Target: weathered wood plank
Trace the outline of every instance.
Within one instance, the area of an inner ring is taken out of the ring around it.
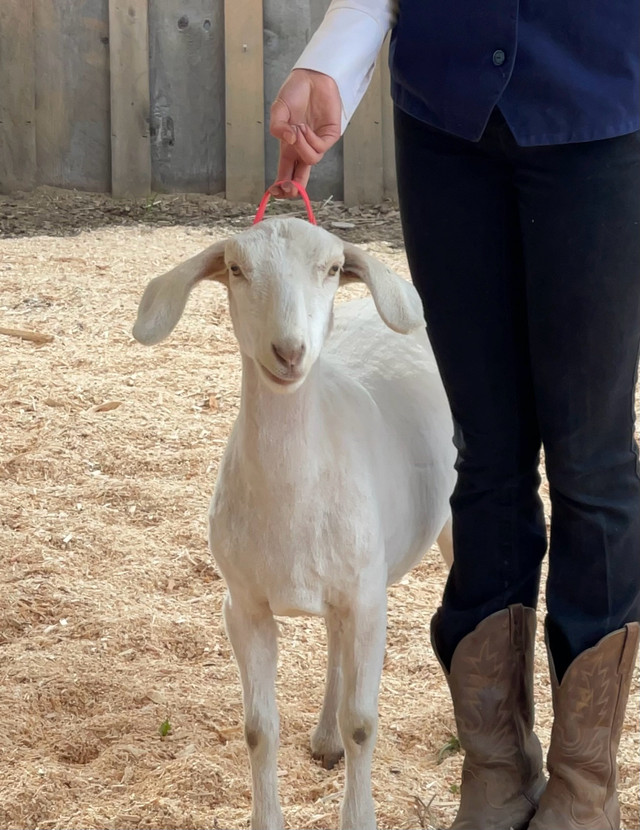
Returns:
[[[380,203],[383,198],[383,159],[381,69],[379,61],[368,89],[345,133],[344,140],[344,203],[350,205]]]
[[[382,138],[383,160],[383,196],[397,202],[397,186],[395,156],[394,121],[394,109],[390,89],[389,52],[389,37],[386,38],[380,57],[382,108]]]
[[[36,179],[35,88],[33,17],[33,0],[0,0],[0,77],[2,81],[0,92],[0,192],[32,189]]]
[[[265,144],[267,185],[273,181],[277,173],[279,150],[279,143],[268,134],[269,116],[270,107],[280,87],[321,21],[331,0],[264,0],[264,76],[266,140]],[[313,169],[308,188],[311,199],[323,199],[332,196],[336,199],[343,199],[342,155],[342,142],[340,141],[328,152],[320,163]]]
[[[114,196],[132,198],[145,196],[150,193],[151,181],[151,161],[149,135],[150,102],[149,89],[149,65],[147,0],[109,0],[110,91],[111,111],[111,188]]]
[[[75,0],[34,0],[34,15],[36,46],[36,142],[39,183],[102,192],[110,190],[110,106],[108,32],[108,0],[85,0],[80,4]]]
[[[152,188],[157,191],[217,193],[224,190],[225,141],[224,112],[224,35],[223,0],[149,0],[149,24],[150,56]]]
[[[263,21],[262,0],[225,0],[225,33],[226,143],[226,196],[230,201],[257,202],[265,190],[265,131],[263,75]]]

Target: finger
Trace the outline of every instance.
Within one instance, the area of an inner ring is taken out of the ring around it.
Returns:
[[[297,194],[297,190],[293,185],[286,183],[281,184],[273,184],[268,189],[271,195],[279,199],[294,198]]]
[[[287,198],[295,195],[296,191],[294,187],[287,183],[293,179],[296,167],[299,160],[295,149],[289,145],[281,141],[278,168],[275,182],[283,182],[282,185],[274,183],[269,189],[270,193],[277,198]]]
[[[325,151],[318,151],[312,147],[307,139],[306,135],[309,130],[308,125],[297,125],[296,142],[291,149],[295,150],[300,161],[308,165],[316,165],[322,158]]]
[[[297,164],[299,161],[296,149],[281,141],[280,146],[280,154],[276,178],[276,182],[288,182],[293,178]],[[274,185],[270,191],[274,195],[282,198],[287,196],[294,195],[294,189],[290,186],[285,186]]]
[[[311,165],[300,162],[296,166],[293,181],[299,183],[302,187],[306,188],[310,177],[311,169]],[[291,186],[290,187],[297,195],[297,190]]]
[[[291,179],[289,182],[284,182],[281,184],[277,184],[271,185],[268,189],[271,195],[278,199],[289,199],[296,198],[299,194],[297,189],[294,185],[290,183]],[[300,183],[304,188],[304,185],[301,181]]]
[[[291,114],[288,106],[281,98],[277,98],[271,106],[270,117],[270,133],[275,137],[291,145],[295,143],[296,139],[296,131],[295,126],[291,124]]]
[[[307,124],[299,125],[299,130],[303,135],[306,142],[316,153],[323,154],[335,144],[340,137],[340,129],[338,125],[330,124],[320,127],[315,131]]]
[[[274,184],[269,188],[269,192],[276,198],[294,198],[298,197],[299,193],[296,187],[290,182],[297,182],[305,189],[309,180],[311,171],[311,166],[298,161],[293,171],[286,180],[280,178],[280,173],[276,180],[282,184]]]
[[[298,161],[312,165],[318,163],[323,157],[323,152],[317,152],[308,142],[303,134],[303,130],[306,129],[305,125],[295,125],[295,131],[296,138],[294,144],[281,140],[280,149],[280,165],[282,169],[282,178],[290,178],[291,169],[289,166],[290,163],[294,165]]]

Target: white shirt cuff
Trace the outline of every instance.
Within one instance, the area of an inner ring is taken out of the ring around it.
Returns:
[[[316,31],[294,67],[318,71],[331,77],[336,81],[342,100],[342,119],[341,132],[343,133],[370,83],[377,57],[387,32],[394,23],[395,0],[373,0],[369,2],[354,0],[333,0],[321,24]]]

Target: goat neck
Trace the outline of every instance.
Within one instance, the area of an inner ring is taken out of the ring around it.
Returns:
[[[325,432],[323,412],[326,404],[321,387],[322,368],[321,359],[314,364],[303,384],[293,392],[280,394],[269,389],[259,377],[259,371],[252,359],[242,354],[243,365],[240,408],[234,432],[238,442],[236,446],[242,454],[246,463],[252,465],[255,472],[261,471],[265,478],[300,478],[300,464],[318,464],[318,445]],[[307,474],[313,474],[313,470],[306,470]]]

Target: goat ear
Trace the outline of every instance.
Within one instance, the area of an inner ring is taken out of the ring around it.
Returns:
[[[139,303],[137,319],[133,328],[133,336],[140,342],[146,345],[153,345],[165,339],[175,327],[183,313],[189,294],[196,283],[202,280],[215,280],[226,282],[227,271],[224,259],[225,240],[212,245],[200,253],[177,266],[168,272],[151,280],[147,286]]]
[[[368,286],[377,309],[382,319],[392,330],[404,334],[425,326],[422,303],[416,290],[412,284],[400,277],[383,264],[354,245],[343,242],[345,259],[340,283],[345,283],[355,280],[361,280]]]

